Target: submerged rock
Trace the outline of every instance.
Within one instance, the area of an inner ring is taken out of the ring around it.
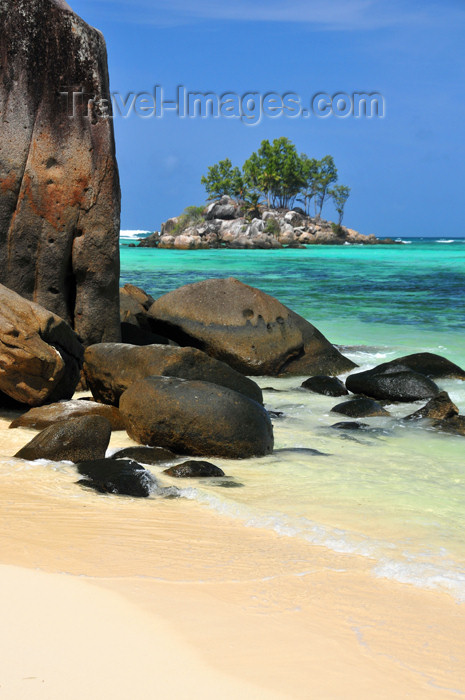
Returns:
[[[165,469],[163,473],[176,478],[195,478],[204,477],[215,478],[224,477],[225,473],[218,467],[206,461],[189,460],[181,464]]]
[[[50,426],[42,431],[20,450],[16,453],[15,457],[31,461],[43,459],[54,461],[65,461],[78,462],[90,460],[103,459],[111,437],[111,427],[108,420],[100,416],[87,416],[80,418],[76,418]]]
[[[451,400],[447,392],[441,392],[424,406],[406,417],[405,420],[414,420],[427,418],[431,419],[444,420],[459,414],[459,410],[455,404]]]
[[[23,404],[37,406],[50,402],[71,398],[79,381],[82,363],[83,349],[76,335],[65,321],[36,303],[31,302],[0,284],[0,392]]]
[[[197,347],[245,375],[265,375],[319,373],[333,373],[347,371],[355,366],[351,361],[343,357],[316,328],[272,297],[257,289],[244,284],[233,278],[225,279],[212,279],[184,286],[160,297],[151,307],[149,314],[157,323],[158,332],[182,345]]]
[[[148,497],[157,485],[156,480],[151,473],[135,461],[131,460],[101,459],[81,462],[76,465],[79,473],[89,478],[77,482],[81,485],[94,489],[101,493],[125,495],[136,497]]]
[[[163,446],[178,453],[202,456],[215,456],[238,459],[269,454],[273,448],[273,431],[270,419],[263,406],[243,395],[228,388],[201,381],[190,381],[169,377],[149,377],[132,385],[120,398],[120,408],[126,423],[127,431],[131,438],[143,445]]]
[[[366,417],[387,416],[391,415],[377,402],[368,398],[357,398],[338,404],[331,409],[331,412],[337,413],[356,418]]]
[[[98,403],[94,401],[80,400],[69,400],[31,409],[28,412],[17,418],[10,424],[9,428],[27,427],[42,430],[51,425],[73,418],[98,415],[104,417],[109,421],[112,430],[124,430],[124,423],[119,411],[116,407]]]
[[[436,384],[431,379],[400,364],[384,363],[372,369],[359,373],[350,375],[346,381],[346,388],[356,394],[363,394],[375,399],[409,403],[423,399],[429,399],[438,395],[440,391]]]
[[[449,433],[451,434],[465,436],[465,416],[456,415],[443,420],[441,420],[434,423],[433,426],[443,432]]]
[[[342,421],[344,422],[339,422],[331,425],[330,427],[334,429],[343,430],[351,430],[349,431],[358,430],[362,430],[365,428],[369,427],[369,425],[365,423],[346,421]]]
[[[0,100],[2,116],[0,123],[0,281],[26,298],[34,300],[72,325],[85,345],[105,340],[116,341],[120,336],[118,291],[119,279],[119,236],[120,192],[113,131],[106,48],[102,34],[79,18],[63,0],[1,0],[0,27]]]
[[[164,462],[173,460],[177,458],[177,455],[167,449],[159,447],[135,446],[122,449],[118,451],[111,456],[111,459],[130,459],[150,465],[155,465]]]
[[[97,344],[86,349],[84,360],[84,370],[90,390],[97,401],[118,405],[121,394],[133,384],[149,376],[170,376],[184,379],[206,381],[232,389],[260,403],[263,399],[261,390],[257,384],[225,364],[209,356],[200,350],[189,347],[174,347],[163,345],[137,346],[116,344]]]
[[[301,387],[308,390],[321,395],[336,397],[347,395],[349,394],[343,382],[336,377],[331,377],[323,375],[319,375],[311,377],[302,383]]]

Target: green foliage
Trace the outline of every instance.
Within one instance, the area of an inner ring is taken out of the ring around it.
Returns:
[[[334,234],[339,235],[337,236],[343,235],[343,229],[340,223],[336,223],[332,222],[331,225],[332,230]]]
[[[350,188],[343,186],[337,186],[338,174],[333,157],[328,155],[320,160],[308,157],[305,153],[299,156],[293,143],[285,137],[275,139],[271,144],[268,140],[262,141],[259,149],[246,160],[241,171],[226,159],[208,168],[208,175],[201,178],[210,199],[218,198],[224,194],[237,199],[242,199],[244,215],[249,218],[259,215],[259,204],[262,199],[266,201],[268,207],[291,209],[296,201],[303,204],[306,214],[310,217],[310,206],[313,201],[315,216],[319,218],[328,199],[332,198],[339,216],[339,226],[342,221],[345,205],[350,193]]]
[[[318,218],[320,217],[325,202],[329,196],[329,190],[332,184],[336,183],[338,178],[337,170],[332,156],[326,155],[318,164],[317,182],[316,201],[316,213]]]
[[[279,225],[276,219],[272,217],[271,217],[269,218],[268,218],[265,225],[264,232],[274,236],[276,237],[279,235],[280,229]]]
[[[350,187],[342,185],[337,185],[329,191],[329,195],[333,200],[335,208],[339,216],[338,225],[340,226],[342,223],[344,213],[345,205],[350,195]]]
[[[191,226],[199,225],[205,220],[203,215],[204,207],[192,206],[188,206],[179,217],[176,225],[173,229],[172,234],[176,236],[182,233]]]
[[[233,167],[230,159],[225,159],[214,165],[209,167],[207,176],[202,176],[201,182],[205,187],[210,199],[215,199],[225,195],[235,198],[242,196],[244,187],[241,173],[238,167]]]
[[[288,138],[280,137],[271,143],[267,140],[262,141],[260,148],[257,153],[253,153],[243,166],[244,180],[247,187],[261,194],[266,198],[268,206],[288,208],[292,208],[293,203],[303,184],[303,177],[300,159],[294,145]]]

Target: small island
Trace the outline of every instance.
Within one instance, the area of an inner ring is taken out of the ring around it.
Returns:
[[[235,249],[253,249],[301,248],[307,245],[393,244],[401,242],[390,238],[378,239],[374,234],[364,235],[342,224],[346,202],[350,195],[350,187],[338,184],[338,172],[332,156],[328,155],[320,160],[298,153],[293,142],[282,136],[271,143],[267,140],[262,141],[260,148],[247,159],[242,168],[234,167],[228,158],[210,167],[206,176],[200,178],[210,200],[206,206],[188,206],[181,215],[169,219],[162,224],[160,232],[156,231],[139,242],[138,247],[188,249],[230,248]],[[337,223],[322,219],[323,207],[331,201],[338,216]]]

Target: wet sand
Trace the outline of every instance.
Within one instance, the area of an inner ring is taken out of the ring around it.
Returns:
[[[251,528],[207,510],[193,500],[137,500],[98,495],[76,487],[74,470],[8,463],[8,477],[1,478],[0,501],[1,659],[0,696],[10,700],[26,698],[174,698],[220,697],[329,699],[456,698],[465,694],[465,608],[448,596],[372,577],[366,559],[336,553],[264,530]],[[26,430],[7,431],[8,421],[0,421],[0,455],[11,455],[34,434]],[[113,434],[113,446],[132,443],[123,433]],[[0,475],[7,470],[5,459],[0,459]]]

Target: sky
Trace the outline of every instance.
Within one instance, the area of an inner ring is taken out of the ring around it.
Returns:
[[[240,167],[263,140],[285,136],[294,142],[298,150],[318,159],[328,154],[334,157],[339,174],[339,182],[352,188],[343,223],[364,233],[385,236],[465,236],[463,206],[465,179],[465,1],[461,0],[195,0],[69,0],[74,11],[103,32],[107,43],[112,93],[117,93],[122,114],[126,109],[121,101],[145,91],[151,95],[158,84],[165,100],[175,100],[178,84],[190,92],[239,95],[249,93],[282,95],[294,92],[309,108],[316,94],[380,93],[384,100],[384,117],[326,116],[270,113],[257,120],[223,115],[218,118],[184,117],[165,109],[163,116],[150,116],[150,102],[138,102],[127,117],[117,114],[114,121],[122,190],[122,229],[159,230],[162,221],[179,214],[186,206],[203,204],[207,196],[200,180],[210,165],[227,158]],[[327,219],[335,217],[330,205],[324,212]]]

